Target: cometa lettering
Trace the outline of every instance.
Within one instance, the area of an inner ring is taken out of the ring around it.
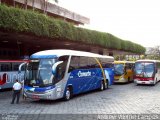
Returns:
[[[78,74],[79,77],[84,77],[91,76],[91,72],[87,71],[89,72],[83,72],[79,71]]]

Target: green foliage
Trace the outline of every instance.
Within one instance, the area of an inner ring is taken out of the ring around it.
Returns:
[[[107,33],[91,30],[86,29],[73,26],[73,25],[67,22],[49,17],[43,14],[29,10],[23,10],[18,8],[8,7],[4,5],[0,5],[0,28],[2,28],[12,30],[19,32],[33,33],[34,34],[38,36],[43,36],[53,38],[65,39],[73,41],[79,41],[84,42],[89,44],[98,45],[102,47],[110,48],[111,49],[115,49],[133,52],[135,53],[142,54],[145,52],[145,48],[142,46],[132,42],[123,40],[114,36],[114,35]]]
[[[156,60],[160,60],[160,56],[158,55],[148,55],[144,58],[149,59]]]

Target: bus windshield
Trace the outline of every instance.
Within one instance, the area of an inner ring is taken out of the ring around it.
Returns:
[[[123,75],[124,73],[124,64],[115,64],[114,67],[115,75]]]
[[[52,73],[52,67],[56,60],[54,59],[42,59],[38,60],[31,60],[31,62],[27,65],[26,72],[26,80],[25,80],[26,82],[24,83],[30,86],[42,86],[40,87],[47,86],[53,84],[53,77],[54,77]]]
[[[154,73],[154,63],[150,63],[152,62],[148,63],[144,62],[146,63],[138,62],[135,64],[135,75],[141,77],[153,77]]]

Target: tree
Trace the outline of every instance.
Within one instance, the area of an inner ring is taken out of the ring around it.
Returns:
[[[146,54],[146,58],[151,59],[160,59],[160,46],[157,46],[153,47],[147,48]]]

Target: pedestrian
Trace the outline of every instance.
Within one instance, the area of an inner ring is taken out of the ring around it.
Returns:
[[[18,81],[17,79],[13,86],[13,96],[11,104],[15,104],[14,103],[15,98],[17,98],[16,104],[17,103],[18,105],[20,96],[22,86]]]

